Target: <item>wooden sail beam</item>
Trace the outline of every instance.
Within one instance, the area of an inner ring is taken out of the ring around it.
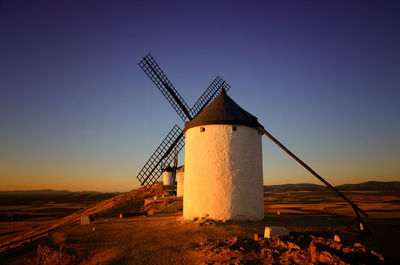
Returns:
[[[262,132],[276,144],[291,157],[301,165],[308,171],[327,186],[329,188],[337,194],[343,199],[350,204],[356,215],[357,220],[359,224],[358,228],[360,232],[364,232],[365,228],[365,226],[362,219],[360,215],[360,213],[367,217],[368,217],[368,214],[361,209],[347,197],[341,192],[334,187],[324,179],[317,173],[301,160],[289,150],[281,143],[274,137],[269,133],[268,133],[262,125],[259,125],[258,129]]]

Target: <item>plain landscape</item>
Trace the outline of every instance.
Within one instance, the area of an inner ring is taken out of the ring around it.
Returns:
[[[275,264],[301,264],[312,258],[307,251],[293,258],[280,247],[280,254],[267,254],[272,244],[299,244],[299,238],[312,236],[316,242],[328,244],[335,234],[339,235],[344,245],[359,243],[367,249],[382,256],[384,264],[396,264],[400,259],[397,249],[397,240],[400,236],[400,182],[368,182],[366,183],[338,186],[346,195],[362,209],[368,213],[369,217],[364,219],[370,234],[359,238],[357,233],[347,232],[346,227],[353,221],[353,212],[347,203],[323,186],[312,184],[293,184],[269,186],[264,186],[265,219],[260,222],[220,222],[204,219],[189,222],[182,219],[182,198],[164,196],[168,191],[161,186],[153,186],[149,191],[141,188],[122,194],[110,193],[55,191],[51,190],[0,192],[0,245],[4,246],[0,251],[1,264],[204,264],[266,264],[267,257],[276,257]],[[292,238],[281,241],[267,241],[254,241],[254,233],[262,237],[265,226],[284,226],[290,230]],[[90,225],[79,225],[81,214],[90,214],[95,218]],[[6,246],[7,243],[46,232],[50,231],[33,239]],[[334,254],[350,264],[357,264],[344,254]],[[286,253],[285,259],[290,263],[285,263],[282,253]],[[320,261],[327,257],[319,255]],[[120,218],[122,212],[125,218]]]

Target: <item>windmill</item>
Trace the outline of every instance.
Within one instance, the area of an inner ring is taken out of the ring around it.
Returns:
[[[360,215],[369,216],[341,192],[335,188],[289,150],[266,130],[259,122],[257,118],[245,110],[229,97],[222,88],[220,93],[211,104],[202,111],[193,119],[185,124],[185,176],[183,210],[183,218],[188,219],[194,219],[206,216],[213,219],[222,220],[247,220],[258,221],[264,219],[264,204],[262,164],[262,146],[261,135],[265,135],[302,166],[348,203],[355,212],[358,231],[363,234],[367,231]]]
[[[231,87],[219,76],[217,76],[203,93],[191,109],[174,87],[150,53],[139,62],[139,65],[142,69],[165,97],[183,121],[190,121],[210,103],[217,95],[219,90],[223,88],[227,91]],[[138,179],[142,186],[148,188],[158,180],[162,174],[164,169],[164,165],[170,165],[176,156],[175,172],[177,165],[177,155],[184,145],[184,138],[183,131],[176,123],[145,164],[137,176]]]
[[[151,55],[149,54],[138,63],[144,71],[167,99],[184,122],[189,121],[185,126],[185,131],[196,127],[200,127],[200,132],[204,132],[206,128],[200,126],[205,125],[209,125],[217,123],[225,126],[229,125],[233,132],[238,130],[236,124],[240,124],[256,128],[260,133],[265,135],[269,138],[297,162],[349,204],[355,213],[358,232],[363,233],[367,232],[363,221],[360,215],[369,216],[341,192],[335,188],[295,155],[274,137],[259,123],[255,117],[233,102],[225,104],[224,108],[234,107],[232,113],[226,112],[216,112],[220,114],[224,113],[230,122],[219,119],[210,122],[210,115],[206,114],[201,117],[202,113],[207,113],[207,109],[218,108],[215,104],[218,90],[221,90],[218,101],[230,101],[225,92],[231,87],[218,76],[214,80],[190,110],[189,107],[173,86]],[[139,173],[137,177],[143,186],[149,187],[161,176],[163,169],[162,164],[169,165],[177,154],[184,146],[184,131],[175,124],[167,136],[161,143]],[[190,202],[184,194],[186,198],[184,201],[184,217],[185,215],[185,203]],[[240,152],[245,145],[241,145],[236,152]],[[246,207],[252,206],[251,203],[243,205]],[[195,197],[194,204],[199,204]],[[263,199],[258,199],[263,206]],[[177,159],[175,159],[175,168],[177,165]],[[214,106],[208,104],[213,101]],[[186,180],[184,193],[186,194]],[[201,197],[205,194],[203,189]],[[215,163],[214,160],[210,165]],[[209,145],[208,141],[205,145]],[[188,165],[190,161],[186,161]]]
[[[176,179],[176,175],[178,167],[178,153],[177,151],[173,152],[175,153],[174,160],[174,164],[172,168],[173,171],[172,176],[172,183],[175,183]]]

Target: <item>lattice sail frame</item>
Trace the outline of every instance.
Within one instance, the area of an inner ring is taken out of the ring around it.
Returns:
[[[211,102],[216,98],[220,89],[223,87],[227,92],[231,87],[218,75],[200,97],[191,109],[183,99],[166,76],[152,56],[149,54],[139,62],[139,65],[166,98],[181,118],[183,121],[190,120],[200,112]],[[162,174],[164,169],[164,165],[169,165],[174,158],[175,154],[180,152],[184,145],[184,138],[183,131],[176,125],[175,125],[144,166],[137,176],[142,186],[148,187],[154,184],[159,179]],[[177,134],[179,130],[181,134]]]
[[[139,65],[166,98],[176,111],[183,121],[191,120],[191,116],[189,112],[190,108],[174,87],[151,55],[152,54],[148,54],[147,56],[142,59],[139,63]]]
[[[173,161],[175,157],[175,153],[180,151],[184,145],[184,137],[182,129],[179,126],[175,125],[174,126],[149,159],[139,173],[137,177],[143,187],[144,186],[153,185],[160,177],[164,171],[163,165],[169,165]],[[176,152],[171,152],[173,149]]]
[[[192,117],[194,117],[206,107],[210,103],[218,96],[218,91],[220,91],[221,87],[224,87],[226,92],[227,91],[231,88],[229,84],[228,84],[219,76],[217,76],[210,85],[204,92],[190,110]]]

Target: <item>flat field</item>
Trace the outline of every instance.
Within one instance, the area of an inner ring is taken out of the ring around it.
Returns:
[[[95,203],[112,197],[115,194],[105,193],[69,193],[67,194],[35,194],[23,195],[9,194],[11,195],[0,194],[0,243],[13,237],[14,234],[32,230],[32,229],[66,216],[70,214]]]
[[[209,258],[195,251],[203,242],[236,236],[244,236],[253,237],[254,233],[263,234],[264,226],[286,226],[293,234],[309,234],[325,236],[331,238],[338,233],[343,241],[352,242],[357,241],[383,254],[389,260],[395,263],[400,261],[397,242],[400,237],[400,193],[395,191],[346,191],[346,195],[368,213],[369,217],[364,220],[371,234],[360,239],[357,235],[345,232],[346,227],[350,224],[354,216],[351,207],[335,194],[329,191],[297,191],[275,192],[264,192],[265,218],[262,222],[236,222],[218,223],[204,226],[182,220],[182,200],[178,199],[156,215],[147,217],[140,216],[120,219],[117,215],[113,217],[95,219],[91,225],[73,224],[53,233],[49,236],[0,254],[0,261],[5,264],[34,264],[34,258],[38,251],[38,245],[57,246],[67,250],[77,258],[74,262],[84,264],[200,264]],[[0,212],[9,219],[3,218],[0,222],[0,240],[5,237],[10,238],[16,231],[51,221],[88,205],[106,198],[97,197],[75,198],[67,198],[42,202],[38,200],[34,203],[28,200],[23,203],[8,205],[2,203]]]
[[[299,191],[277,192],[265,192],[264,195],[265,210],[267,214],[280,213],[315,214],[325,214],[349,216],[353,216],[354,212],[347,202],[330,190],[324,191]],[[385,219],[400,218],[400,192],[396,191],[344,191],[343,193],[352,201],[368,214],[370,218],[381,218]]]

